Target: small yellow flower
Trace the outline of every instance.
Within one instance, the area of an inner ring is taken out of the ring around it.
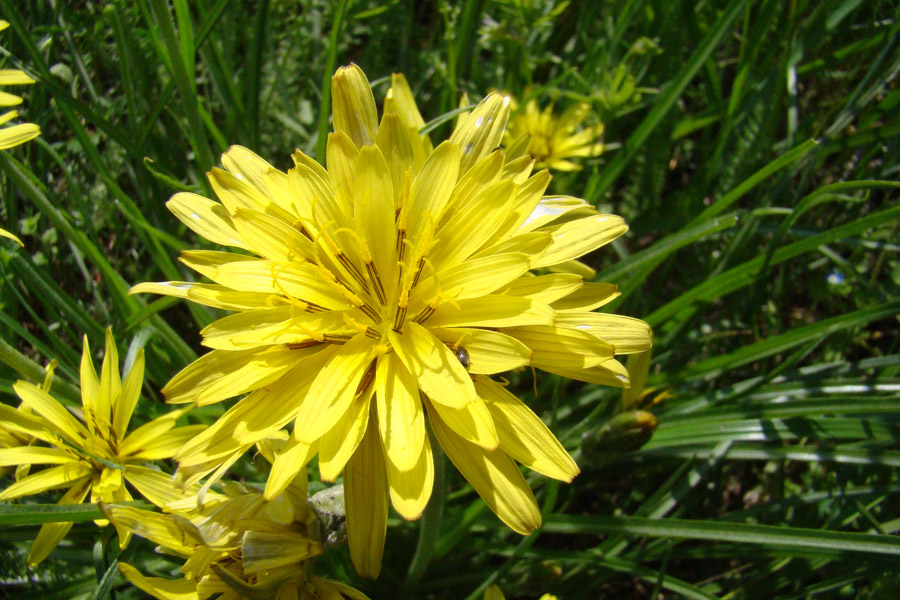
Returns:
[[[221,600],[238,600],[242,598],[273,598],[277,600],[313,600],[321,598],[348,598],[352,600],[369,600],[364,594],[347,585],[312,575],[312,559],[323,552],[323,545],[314,539],[316,532],[315,516],[307,509],[306,473],[304,469],[280,495],[268,501],[262,494],[235,483],[224,483],[224,493],[208,495],[202,509],[191,496],[164,506],[171,514],[163,514],[117,505],[104,506],[104,513],[116,527],[148,539],[171,552],[186,558],[179,579],[146,576],[128,563],[119,563],[122,574],[139,589],[161,600],[201,600],[218,593]]]
[[[48,393],[49,385],[40,388],[22,380],[12,386],[24,405],[31,413],[0,404],[0,425],[10,433],[12,438],[22,440],[22,445],[0,448],[0,467],[30,465],[52,465],[45,469],[23,476],[0,492],[0,501],[11,500],[58,488],[69,488],[58,504],[79,504],[90,495],[90,502],[130,501],[132,497],[124,482],[130,483],[145,497],[151,500],[164,498],[160,491],[171,487],[170,476],[139,464],[171,457],[179,447],[202,430],[203,426],[175,427],[176,419],[185,412],[181,410],[159,417],[127,435],[127,428],[142,387],[144,370],[143,351],[139,351],[131,370],[123,382],[120,377],[118,356],[111,330],[106,331],[106,352],[99,379],[94,369],[86,337],[81,366],[83,413],[76,417]],[[29,564],[34,565],[42,561],[68,533],[72,522],[44,524],[36,538],[28,557]],[[46,445],[30,444],[31,440],[43,441]]]
[[[0,150],[4,150],[27,142],[40,134],[40,128],[34,123],[24,123],[0,129]],[[24,85],[36,82],[20,70],[8,69],[0,69],[0,85]],[[0,91],[0,107],[6,107],[18,105],[22,102],[22,98],[5,92]],[[19,116],[16,109],[0,114],[0,126]],[[0,228],[0,236],[16,241],[20,246],[24,246],[20,239],[5,229]],[[6,20],[0,20],[0,32],[10,26]]]
[[[573,157],[587,158],[600,155],[604,150],[604,145],[599,140],[604,130],[603,123],[583,128],[583,123],[590,112],[590,105],[583,103],[575,104],[558,117],[554,113],[554,106],[551,104],[541,111],[536,100],[530,100],[522,110],[511,119],[504,138],[507,153],[513,158],[527,154],[535,159],[537,168],[546,168],[559,171],[572,171],[581,169],[581,165],[566,159]]]
[[[621,217],[599,214],[580,198],[543,196],[551,178],[547,171],[532,173],[533,159],[508,162],[498,149],[509,114],[509,98],[495,93],[480,101],[447,141],[435,147],[418,130],[424,124],[404,77],[394,75],[380,124],[368,79],[356,65],[339,69],[332,81],[335,130],[327,143],[327,170],[298,151],[293,156],[295,167],[284,174],[245,148],[233,147],[222,158],[226,170],[213,169],[208,178],[221,203],[193,194],[176,194],[167,205],[189,228],[213,242],[242,249],[241,253],[193,250],[182,253],[182,261],[215,283],[171,282],[138,284],[132,291],[161,293],[236,312],[203,329],[204,343],[213,350],[177,374],[163,390],[170,402],[206,405],[248,393],[213,425],[178,451],[179,473],[187,486],[209,475],[207,486],[254,444],[293,422],[292,436],[274,461],[264,494],[273,499],[317,453],[321,479],[332,482],[344,472],[349,545],[358,573],[374,578],[379,574],[389,501],[404,519],[418,519],[430,497],[434,478],[433,452],[425,420],[446,454],[496,514],[515,531],[526,534],[540,525],[540,511],[516,461],[548,476],[570,482],[579,469],[539,417],[490,375],[528,365],[582,381],[627,386],[627,371],[613,356],[649,348],[651,331],[643,321],[590,311],[617,297],[615,285],[587,283],[571,271],[533,275],[531,269],[584,270],[575,260],[628,230]]]

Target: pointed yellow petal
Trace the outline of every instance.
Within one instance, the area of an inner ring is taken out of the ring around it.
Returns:
[[[119,451],[121,455],[129,457],[133,460],[148,461],[161,460],[171,458],[186,443],[207,429],[207,425],[191,425],[173,429],[174,419],[169,419],[164,416],[142,426],[136,430],[123,441]]]
[[[337,310],[314,312],[300,311],[296,306],[282,306],[277,308],[255,310],[238,313],[225,317],[205,327],[201,332],[204,337],[203,344],[213,349],[237,351],[253,348],[278,346],[282,350],[288,345],[309,342],[322,342],[328,335],[336,338],[347,339],[358,332],[345,318],[353,316],[361,319],[361,314],[354,314],[354,311],[341,311]]]
[[[358,156],[359,150],[353,141],[342,131],[338,131],[329,135],[326,150],[326,159],[328,179],[336,205],[337,213],[334,208],[324,213],[334,219],[336,227],[344,227],[350,225],[350,217],[354,214],[353,202],[356,185],[354,167]],[[318,217],[318,207],[315,207],[314,216]],[[325,222],[319,217],[320,224]]]
[[[366,243],[374,261],[380,281],[394,282],[397,262],[394,190],[388,166],[383,155],[376,145],[360,149],[355,168],[354,217],[357,231]],[[384,287],[383,283],[377,281],[377,286]]]
[[[164,547],[186,555],[190,554],[195,544],[178,525],[173,516],[136,508],[117,505],[102,506],[105,515],[110,521],[138,535]]]
[[[409,240],[417,240],[424,230],[429,221],[436,227],[452,194],[459,172],[460,155],[458,146],[445,141],[430,154],[412,185],[406,235]]]
[[[79,461],[73,455],[57,448],[51,448],[36,446],[18,446],[20,447],[0,448],[0,467],[37,464],[61,464]]]
[[[396,352],[379,358],[375,377],[376,403],[381,440],[390,463],[401,471],[409,471],[419,463],[426,437],[423,409],[419,395],[417,380],[405,367]]]
[[[89,433],[85,427],[55,399],[41,389],[27,382],[20,381],[12,386],[24,404],[43,417],[50,423],[56,432],[77,447],[82,447],[89,438]]]
[[[596,210],[582,199],[569,196],[546,196],[541,198],[538,204],[519,229],[519,233],[529,232],[539,228],[548,226],[555,221],[560,220],[565,216],[565,220],[570,222],[578,218],[593,216],[597,215]]]
[[[589,333],[613,345],[616,355],[637,353],[650,349],[652,342],[652,331],[648,324],[641,320],[630,317],[605,313],[583,312],[569,312],[558,314],[555,321],[560,326],[572,328]]]
[[[146,577],[129,564],[120,562],[119,567],[120,572],[137,588],[159,600],[200,600],[197,591],[197,582],[193,580],[183,579],[172,580],[158,577]]]
[[[560,273],[555,273],[533,277],[522,277],[505,286],[499,293],[507,293],[511,295],[531,298],[539,302],[550,304],[580,289],[583,284],[583,278],[577,275]]]
[[[172,503],[196,495],[198,485],[184,491],[175,486],[173,476],[154,469],[137,465],[126,465],[124,475],[126,480],[145,498],[158,507],[163,508]]]
[[[348,66],[340,67],[332,78],[332,100],[333,118],[335,130],[344,132],[352,139],[357,146],[361,146],[374,144],[377,126],[377,112],[374,99],[370,85],[362,69],[354,64]]]
[[[520,400],[499,384],[485,377],[477,377],[476,382],[476,389],[490,412],[497,430],[501,448],[516,461],[546,476],[568,482],[579,473],[578,467],[557,439],[538,416]]]
[[[0,129],[0,150],[8,149],[22,144],[40,135],[41,130],[38,125],[30,123],[24,123]]]
[[[404,325],[401,333],[390,330],[387,336],[406,368],[417,381],[418,387],[438,403],[460,409],[477,398],[471,379],[454,354],[426,329],[416,323],[408,321]]]
[[[263,257],[277,261],[298,261],[313,260],[315,255],[314,242],[289,224],[278,218],[262,212],[240,208],[235,211],[233,218],[233,222],[236,229],[245,243],[247,249]]]
[[[436,241],[428,256],[439,272],[458,264],[486,245],[491,245],[495,241],[515,198],[517,186],[511,180],[501,180],[492,185],[485,187],[469,202],[459,207],[438,233]]]
[[[80,367],[81,393],[85,416],[88,421],[89,426],[96,429],[96,423],[94,420],[94,414],[96,411],[95,404],[100,395],[100,381],[95,370],[89,345],[86,334],[83,338],[83,349]]]
[[[527,326],[506,329],[505,332],[519,340],[532,350],[532,363],[535,367],[547,370],[558,368],[589,368],[613,357],[615,350],[612,345],[587,333],[566,327],[544,326]]]
[[[314,576],[310,577],[310,582],[319,589],[321,590],[324,585],[332,586],[338,593],[351,600],[370,600],[365,594],[347,585],[335,581],[327,580]],[[339,597],[335,600],[345,600]]]
[[[179,259],[183,264],[205,276],[212,279],[215,275],[218,268],[223,265],[235,262],[257,261],[257,258],[249,255],[226,252],[202,250],[186,250],[181,253]]]
[[[47,523],[42,526],[32,545],[27,558],[28,566],[33,567],[43,561],[65,536],[73,526],[75,522],[60,522],[58,523]],[[90,481],[88,480],[78,485],[74,486],[59,500],[58,505],[79,504],[84,501],[91,486]]]
[[[219,203],[193,193],[180,192],[176,194],[167,202],[166,206],[175,216],[193,231],[202,237],[216,244],[237,247],[245,247],[240,235],[234,226],[226,208]]]
[[[233,351],[227,350],[214,350],[201,357],[183,369],[170,380],[163,389],[167,402],[172,403],[194,402],[201,406],[210,404],[258,389],[278,379],[292,367],[302,360],[312,350],[306,349],[291,350],[283,347],[276,346]]]
[[[347,534],[352,562],[358,574],[365,578],[376,579],[380,573],[387,523],[388,495],[386,480],[384,456],[378,440],[377,427],[369,427],[360,445],[348,463],[344,476]]]
[[[463,155],[461,166],[461,172],[465,172],[479,160],[499,146],[509,117],[510,97],[496,93],[491,93],[480,102],[476,107],[460,124],[459,128],[452,134],[450,141],[461,148]]]
[[[135,407],[139,399],[143,383],[145,364],[144,351],[142,347],[137,353],[131,368],[122,386],[121,392],[112,407],[112,423],[117,438],[121,440],[125,437],[128,426]]]
[[[461,408],[447,407],[435,402],[430,403],[441,417],[444,424],[458,436],[487,450],[492,450],[498,447],[499,443],[497,432],[490,413],[481,398]]]
[[[553,244],[533,266],[537,268],[549,266],[582,256],[612,241],[626,232],[628,227],[622,218],[614,215],[596,215],[580,219],[547,229],[553,236]]]
[[[26,436],[33,437],[57,446],[62,446],[64,442],[53,432],[57,429],[42,417],[32,415],[4,404],[0,404],[0,421],[4,425],[0,429],[0,434],[5,433],[4,429]],[[18,443],[17,440],[11,443]]]
[[[92,468],[82,462],[70,462],[59,466],[49,468],[30,475],[10,485],[0,493],[0,502],[39,493],[56,488],[77,485],[80,480],[92,474]]]
[[[348,409],[356,394],[358,385],[371,362],[374,342],[362,332],[339,348],[332,358],[318,374],[300,407],[296,419],[295,434],[299,441],[310,444],[320,438],[339,422]]]
[[[527,365],[531,359],[531,350],[515,338],[498,332],[482,329],[460,328],[431,328],[432,333],[445,343],[453,347],[461,347],[465,349],[470,359],[468,370],[470,374],[490,374],[503,372]]]
[[[391,503],[400,515],[407,520],[414,520],[420,517],[431,496],[434,480],[434,468],[432,451],[430,443],[426,435],[420,455],[413,468],[406,470],[400,470],[391,460],[387,461],[387,474]]]
[[[584,369],[557,367],[550,368],[540,367],[544,370],[568,378],[586,382],[625,388],[630,386],[628,373],[625,367],[614,358],[610,358],[593,367]]]
[[[409,302],[415,314],[419,306],[423,307],[431,302],[438,290],[444,295],[459,300],[483,296],[495,291],[528,271],[530,267],[530,256],[520,253],[505,253],[468,260],[422,281],[414,288]]]
[[[267,190],[267,175],[271,170],[275,170],[273,166],[250,150],[238,145],[233,145],[221,156],[223,166],[240,180],[248,182],[258,189]]]
[[[24,247],[24,243],[16,236],[10,232],[4,229],[0,228],[0,237],[11,239],[17,243],[22,247]]]
[[[312,444],[304,444],[292,436],[287,442],[284,447],[277,455],[268,476],[264,493],[265,499],[271,501],[281,494],[301,471],[305,473],[305,466],[318,451],[319,441]]]
[[[326,308],[336,310],[353,307],[351,303],[336,287],[326,284],[315,266],[308,263],[262,260],[242,260],[220,265],[216,269],[212,279],[221,284],[238,290],[271,293],[278,293]]]
[[[534,301],[528,298],[491,294],[480,297],[458,301],[455,306],[448,303],[441,305],[426,322],[429,327],[457,327],[461,326],[478,327],[508,327],[520,325],[528,325],[551,324],[554,316],[553,310],[545,304]]]
[[[175,281],[167,282],[145,282],[135,285],[129,290],[129,294],[146,293],[151,293],[187,299],[208,306],[230,310],[248,310],[268,307],[271,294],[263,293],[234,291],[227,287],[215,284]]]
[[[526,535],[541,525],[541,515],[528,484],[515,464],[501,449],[486,450],[457,436],[442,420],[429,404],[429,419],[436,438],[447,455],[456,467],[491,509],[505,523],[516,532]]]
[[[388,97],[392,100],[397,112],[408,126],[415,128],[417,130],[421,129],[425,126],[425,122],[419,111],[412,91],[404,75],[400,73],[393,73],[391,77],[391,87],[388,92]]]
[[[371,399],[374,393],[374,389],[371,385],[354,399],[342,419],[329,431],[321,438],[319,448],[319,466],[320,476],[323,481],[334,481],[343,470],[348,461],[360,443],[369,423],[369,410]]]
[[[99,393],[93,398],[91,403],[84,403],[85,419],[89,427],[93,424],[93,429],[103,437],[109,437],[112,420],[112,405],[121,393],[121,378],[119,370],[119,361],[117,349],[111,328],[107,328],[105,338],[105,353],[101,368]]]
[[[399,208],[399,193],[403,188],[407,179],[412,182],[425,160],[425,154],[419,141],[417,131],[409,128],[404,124],[400,115],[386,111],[378,128],[377,145],[383,154],[387,164],[395,196],[395,207]]]
[[[243,571],[245,575],[251,575],[289,565],[295,565],[306,559],[322,554],[323,549],[320,543],[304,537],[297,533],[288,531],[272,532],[254,531],[250,530],[244,533],[241,546]]]
[[[581,288],[554,302],[551,306],[557,311],[567,311],[571,310],[584,311],[592,311],[612,301],[620,295],[616,285],[608,283],[602,283],[586,282]]]

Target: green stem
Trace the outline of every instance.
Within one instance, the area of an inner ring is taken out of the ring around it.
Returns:
[[[407,586],[412,587],[419,583],[427,570],[436,549],[446,498],[446,485],[445,470],[446,458],[438,443],[432,442],[434,457],[434,484],[432,494],[423,514],[422,518],[417,546],[408,571],[406,579]]]

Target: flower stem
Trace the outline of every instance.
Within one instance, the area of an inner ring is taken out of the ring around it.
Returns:
[[[422,516],[418,541],[406,578],[407,585],[413,587],[422,579],[430,563],[437,544],[446,498],[446,489],[445,470],[446,458],[438,443],[432,442],[434,461],[434,485],[432,494]]]

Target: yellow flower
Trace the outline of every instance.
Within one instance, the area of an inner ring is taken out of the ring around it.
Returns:
[[[575,273],[531,274],[533,268],[569,269],[575,260],[628,230],[621,217],[598,214],[580,198],[543,196],[551,176],[545,171],[533,173],[529,157],[507,163],[498,148],[509,114],[509,98],[495,93],[484,98],[447,141],[435,147],[417,131],[423,122],[405,79],[394,75],[380,124],[370,86],[359,66],[341,67],[332,80],[335,131],[327,141],[327,170],[300,152],[294,153],[294,168],[283,174],[245,148],[233,147],[222,157],[226,170],[213,169],[208,178],[221,203],[192,194],[176,194],[167,205],[188,227],[209,240],[244,252],[185,251],[181,260],[215,283],[171,282],[139,284],[132,291],[166,294],[237,312],[205,327],[203,343],[214,350],[178,373],[163,390],[169,402],[206,405],[248,393],[207,430],[181,448],[176,456],[184,485],[217,478],[252,445],[294,422],[290,439],[275,460],[264,493],[271,499],[317,454],[321,478],[331,482],[344,472],[349,545],[358,573],[373,578],[379,574],[389,501],[404,519],[419,518],[431,494],[434,476],[432,447],[424,421],[451,460],[505,524],[524,535],[540,525],[540,513],[516,461],[550,477],[570,482],[579,468],[537,415],[489,375],[528,365],[584,381],[626,386],[628,374],[613,355],[643,350],[650,346],[650,329],[640,320],[589,312],[618,295],[614,285],[587,283]]]
[[[0,150],[7,149],[29,141],[40,134],[40,128],[34,123],[24,123],[5,128],[0,128]],[[10,69],[0,69],[0,85],[24,85],[36,83],[33,79],[20,70]],[[0,107],[7,107],[19,105],[23,100],[18,96],[0,91]],[[0,124],[4,124],[13,119],[18,115],[17,111],[13,110],[0,114]],[[10,26],[6,20],[0,20],[0,32]]]
[[[581,126],[590,112],[590,105],[583,103],[575,104],[558,117],[554,113],[554,106],[551,104],[541,111],[536,100],[531,100],[525,106],[509,123],[504,139],[509,157],[515,157],[527,154],[535,159],[537,168],[547,168],[559,171],[572,171],[581,169],[580,165],[567,159],[573,157],[592,157],[600,155],[604,149],[603,143],[598,141],[604,130],[603,123],[585,128]]]
[[[314,539],[316,532],[315,516],[307,509],[306,473],[304,468],[280,496],[268,501],[262,494],[235,483],[225,483],[223,494],[210,494],[201,509],[191,497],[165,506],[172,514],[163,514],[117,505],[104,506],[104,513],[116,527],[146,538],[186,560],[180,570],[182,577],[178,579],[146,576],[128,563],[120,563],[119,567],[123,575],[138,588],[161,600],[203,600],[218,593],[221,600],[238,600],[242,598],[274,598],[278,600],[313,600],[319,598],[349,598],[353,600],[369,600],[364,594],[347,585],[312,575],[312,558],[323,553],[323,545]]]
[[[0,129],[0,150],[8,149],[28,141],[40,134],[40,129],[36,124],[24,123]],[[36,82],[20,70],[8,69],[0,69],[0,85],[17,85],[32,84]],[[21,98],[12,94],[0,91],[0,107],[6,107],[18,105],[22,102]],[[13,110],[0,114],[0,125],[4,124],[17,117],[18,112]],[[20,239],[5,229],[0,228],[0,236],[16,241],[20,246],[24,246]],[[0,32],[10,26],[6,20],[0,20]]]
[[[59,488],[69,488],[58,504],[79,504],[90,495],[91,502],[129,501],[133,498],[124,483],[129,482],[145,497],[151,500],[164,498],[163,491],[171,487],[170,476],[139,464],[144,462],[170,458],[179,447],[202,430],[203,426],[174,427],[176,420],[185,411],[181,410],[159,417],[127,435],[127,428],[142,387],[144,368],[143,352],[139,350],[131,370],[123,382],[119,376],[117,350],[111,331],[106,332],[106,352],[99,379],[95,372],[86,337],[81,366],[83,413],[80,420],[48,393],[49,385],[42,388],[21,380],[12,386],[22,402],[32,413],[0,404],[0,424],[24,443],[18,446],[0,448],[0,466],[51,465],[47,468],[19,478],[0,493],[0,502]],[[34,565],[42,561],[72,528],[72,522],[44,524],[36,538],[28,557],[29,564]],[[30,445],[29,439],[38,440],[48,445]]]

